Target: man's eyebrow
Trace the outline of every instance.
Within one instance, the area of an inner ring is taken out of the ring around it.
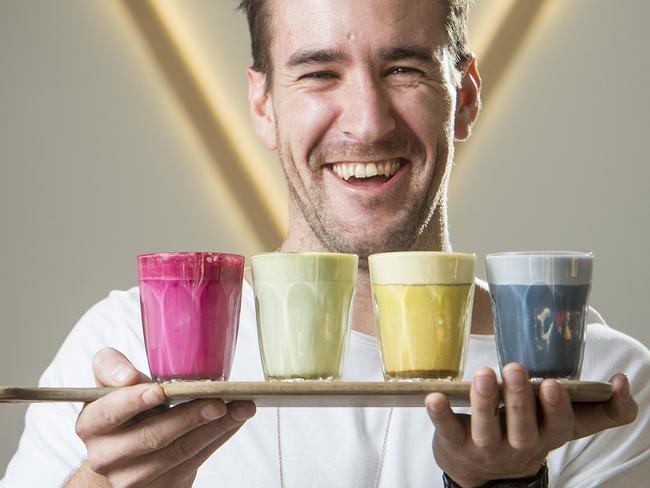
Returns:
[[[431,50],[421,46],[413,45],[408,45],[404,46],[398,46],[380,49],[378,53],[380,59],[387,61],[397,61],[407,59],[413,59],[419,61],[430,63],[434,62],[434,57]]]
[[[347,57],[343,50],[333,48],[331,49],[302,49],[295,52],[290,56],[286,63],[286,67],[296,67],[302,65],[306,65],[323,64],[333,62],[339,62],[345,60]]]

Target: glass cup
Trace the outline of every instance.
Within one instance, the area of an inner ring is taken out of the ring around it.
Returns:
[[[339,380],[349,339],[351,305],[357,276],[358,256],[349,254],[305,252],[301,253],[272,253],[256,255],[251,258],[257,317],[259,342],[264,373],[267,380],[295,381],[300,380]]]
[[[237,338],[243,281],[244,257],[239,255],[204,252],[179,252],[175,253],[147,254],[138,256],[139,279],[141,310],[146,351],[152,378],[156,381],[181,380],[227,380],[230,374]]]
[[[588,307],[587,302],[591,284],[593,261],[591,253],[542,251],[491,254],[486,256],[487,273],[490,292],[500,368],[511,362],[517,362],[525,366],[532,380],[540,380],[549,377],[574,380],[579,379],[585,343],[585,323]]]
[[[471,328],[476,258],[474,254],[439,252],[399,252],[370,255],[369,262],[371,283],[384,376],[387,381],[404,380],[452,380],[462,378],[464,366],[466,347]]]

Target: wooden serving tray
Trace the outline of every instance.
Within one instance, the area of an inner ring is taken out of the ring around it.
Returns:
[[[167,398],[171,402],[200,398],[220,398],[226,401],[239,400],[253,400],[258,407],[422,407],[427,393],[438,392],[446,394],[453,406],[469,406],[470,382],[452,381],[392,382],[321,382],[317,381],[279,382],[180,381],[161,384]],[[115,390],[115,387],[97,388],[28,388],[0,386],[0,403],[63,402],[88,402],[93,401]],[[569,394],[573,402],[604,402],[612,395],[610,383],[570,381],[559,381]],[[533,383],[535,394],[539,393],[539,383]]]

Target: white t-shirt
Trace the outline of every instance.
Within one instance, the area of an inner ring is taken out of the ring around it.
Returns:
[[[650,473],[650,354],[644,346],[629,337],[606,326],[600,316],[592,310],[588,319],[587,344],[583,366],[582,380],[607,381],[616,372],[624,372],[631,380],[632,392],[640,406],[637,420],[632,424],[569,443],[548,455],[551,486],[572,488],[615,487],[647,487]],[[390,408],[284,408],[279,410],[284,485],[288,488],[311,486],[341,488],[374,486]],[[94,386],[91,359],[99,349],[109,346],[121,351],[141,371],[149,373],[142,335],[138,288],[125,291],[115,291],[88,311],[73,329],[39,382],[41,386]],[[59,487],[83,461],[86,447],[75,434],[74,426],[82,404],[31,404],[26,415],[26,426],[17,451],[10,463],[0,488]],[[280,487],[278,439],[278,411],[274,408],[260,408],[239,432],[200,467],[194,487]],[[442,475],[433,458],[431,445],[434,428],[423,408],[395,408],[388,431],[380,487],[432,488],[442,486]],[[243,295],[239,335],[231,377],[232,381],[263,381],[263,376],[257,340],[253,291],[246,282]],[[379,352],[376,338],[353,331],[342,379],[349,381],[382,381]],[[468,379],[478,367],[489,366],[498,371],[494,336],[473,335],[470,340],[466,373]]]

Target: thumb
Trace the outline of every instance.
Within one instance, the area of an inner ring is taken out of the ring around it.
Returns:
[[[623,425],[631,422],[635,420],[638,412],[638,406],[631,395],[629,382],[627,378],[624,374],[620,373],[614,376],[609,380],[612,385],[612,396],[609,401],[605,404],[604,409],[610,419],[618,425]]]
[[[576,438],[584,437],[606,429],[619,426],[630,423],[635,420],[638,412],[638,406],[630,392],[630,385],[625,375],[619,373],[610,379],[612,386],[612,396],[607,402],[599,403],[574,403],[574,409],[576,428]]]
[[[124,355],[115,349],[111,348],[103,348],[94,355],[93,362],[93,370],[97,386],[129,386],[141,383],[151,382],[151,379],[136,369]]]

